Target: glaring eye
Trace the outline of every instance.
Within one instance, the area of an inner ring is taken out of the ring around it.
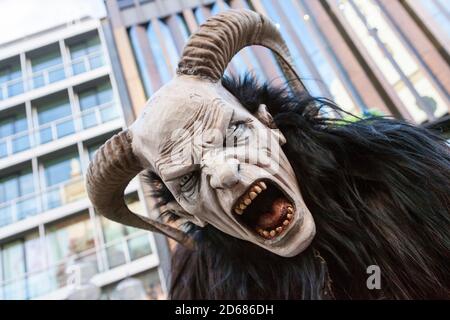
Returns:
[[[180,190],[184,197],[188,199],[191,199],[196,192],[197,190],[197,182],[199,175],[198,171],[194,171],[185,175],[180,178]]]
[[[226,132],[226,136],[223,143],[224,147],[228,146],[232,146],[236,147],[238,145],[239,139],[243,136],[246,131],[248,127],[247,125],[248,121],[238,121],[233,123],[229,126],[229,127]]]
[[[239,136],[245,129],[245,122],[241,121],[239,122],[233,123],[229,128],[227,132],[228,137],[229,136],[233,135],[234,136]]]
[[[189,183],[192,179],[193,178],[193,174],[192,172],[190,173],[185,175],[181,177],[180,182],[180,186],[183,187]]]

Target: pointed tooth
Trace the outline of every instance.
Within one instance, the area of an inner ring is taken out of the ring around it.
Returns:
[[[249,193],[250,200],[251,199],[252,200],[256,198],[257,197],[257,193],[252,191]]]
[[[276,230],[277,233],[281,233],[282,229],[282,227],[277,227]]]
[[[293,212],[293,208],[289,206],[287,209],[288,212],[292,214]]]
[[[276,235],[276,231],[275,230],[271,230],[270,232],[270,236],[273,237]]]
[[[257,193],[261,193],[262,191],[262,189],[258,186],[256,186],[252,189]]]
[[[235,208],[235,210],[234,210],[236,214],[241,215],[243,214],[243,210],[239,209],[240,208]]]
[[[251,202],[252,202],[250,198],[245,198],[244,201],[245,205],[247,205],[247,206],[251,204]]]
[[[283,223],[284,227],[285,226],[289,225],[290,221],[288,220],[284,220]]]
[[[264,229],[263,234],[266,238],[267,237],[269,236],[269,232],[265,230]]]
[[[265,190],[267,189],[267,186],[262,180],[259,184],[262,189]]]
[[[287,217],[290,221],[293,217],[293,214],[287,214]]]
[[[243,203],[241,203],[239,207],[241,210],[244,210],[248,207]]]

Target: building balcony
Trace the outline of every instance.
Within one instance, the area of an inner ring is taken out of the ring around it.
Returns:
[[[40,191],[32,193],[0,203],[0,239],[5,239],[17,234],[36,228],[40,225],[61,219],[75,214],[90,207],[91,205],[85,189],[85,180],[80,176],[73,179],[50,187]],[[139,187],[139,178],[136,177],[130,181],[124,193],[127,195],[137,191]]]
[[[109,102],[83,111],[77,114],[62,118],[27,131],[25,131],[0,139],[0,159],[12,156],[13,155],[37,147],[90,128],[101,125],[119,118],[120,116],[115,103]]]
[[[157,266],[159,262],[155,252],[153,240],[149,233],[145,231],[138,230],[128,235],[98,246],[92,244],[92,248],[77,253],[75,247],[69,255],[59,262],[51,264],[46,267],[14,277],[14,279],[0,280],[0,300],[7,299],[32,299],[49,298],[62,299],[66,298],[72,286],[81,285],[77,282],[90,282],[99,287],[110,284],[132,274],[144,271]],[[125,269],[128,275],[122,274]]]
[[[42,191],[29,194],[0,204],[0,227],[8,225],[38,214],[73,202],[86,197],[86,192],[83,177],[79,177],[60,184],[49,187]]]
[[[43,70],[37,71],[25,76],[10,80],[6,82],[0,83],[0,101],[14,97],[63,80],[101,67],[105,65],[104,56],[102,50],[100,50],[72,60],[67,64],[60,64],[54,65]]]

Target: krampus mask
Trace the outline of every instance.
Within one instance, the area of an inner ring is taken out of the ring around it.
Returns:
[[[90,167],[87,178],[87,185],[89,196],[98,213],[118,222],[140,228],[161,232],[186,245],[192,245],[191,240],[179,230],[131,212],[124,203],[123,191],[131,179],[145,168],[157,174],[178,202],[171,205],[176,214],[201,227],[209,224],[234,237],[249,241],[281,256],[293,256],[305,249],[313,238],[315,231],[313,219],[302,198],[295,174],[286,156],[280,147],[284,142],[284,136],[275,128],[270,114],[263,103],[253,115],[228,91],[223,87],[220,81],[229,62],[238,51],[248,45],[262,45],[274,51],[294,91],[304,91],[303,87],[291,64],[288,50],[276,26],[265,17],[249,10],[235,11],[231,10],[210,19],[191,37],[184,50],[175,78],[155,93],[148,102],[143,112],[130,128],[113,137],[101,148]]]

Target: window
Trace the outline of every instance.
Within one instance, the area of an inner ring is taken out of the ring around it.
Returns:
[[[33,88],[38,88],[53,82],[61,80],[65,78],[64,67],[62,63],[62,59],[59,50],[54,50],[49,52],[38,57],[32,58],[31,62],[33,74]]]
[[[92,161],[94,157],[96,152],[104,142],[100,142],[102,143],[97,143],[94,145],[88,147],[88,150],[89,160]]]
[[[408,110],[414,120],[419,123],[428,120],[433,120],[437,117],[441,116],[448,111],[447,106],[432,84],[425,76],[417,64],[408,48],[402,42],[395,30],[390,26],[378,4],[372,0],[349,0],[343,3],[342,9],[342,13],[344,17],[355,32],[373,60],[384,76],[387,82],[392,85],[398,96]],[[428,96],[434,100],[435,104],[430,107],[429,100],[421,98],[424,96]]]
[[[147,98],[153,94],[154,90],[146,67],[147,61],[142,52],[136,33],[136,27],[132,26],[129,30],[129,36],[135,57],[139,70],[140,75],[143,83],[144,88]]]
[[[42,104],[37,107],[38,119],[38,123],[40,127],[39,134],[39,140],[40,144],[46,143],[74,133],[75,129],[72,117],[71,106],[67,97],[59,97],[52,101]]]
[[[79,92],[78,96],[79,98],[80,108],[82,112],[82,118],[83,128],[88,128],[114,119],[118,117],[116,110],[115,105],[111,103],[113,100],[113,95],[111,86],[109,82],[105,82]]]
[[[291,22],[295,21],[296,23],[293,29],[297,37],[302,44],[310,60],[315,67],[320,78],[313,80],[317,82],[323,82],[333,99],[343,108],[347,111],[359,114],[360,110],[357,109],[344,85],[339,78],[332,65],[332,60],[327,58],[324,52],[320,37],[313,37],[318,31],[316,28],[316,20],[304,17],[309,17],[309,13],[301,3],[303,1],[294,1],[283,1],[279,2],[280,8]],[[321,96],[330,96],[326,90],[321,89]]]
[[[5,157],[13,153],[19,152],[30,148],[29,136],[27,131],[28,127],[26,117],[24,113],[20,113],[18,114],[5,117],[1,117],[0,124],[0,158]]]
[[[2,251],[3,272],[5,285],[3,286],[4,294],[5,299],[26,299],[26,289],[24,276],[25,274],[25,263],[24,250],[22,241],[18,240],[7,244],[3,246]]]
[[[152,51],[154,57],[156,61],[156,63],[162,82],[166,83],[171,80],[173,70],[170,70],[166,62],[163,50],[161,46],[160,40],[159,40],[155,30],[153,23],[149,23],[147,30],[147,33]],[[158,22],[159,24],[159,19]]]
[[[83,40],[69,46],[70,53],[72,62],[72,71],[74,75],[75,75],[100,67],[104,64],[103,60],[103,56],[101,52],[101,45],[98,36],[95,36],[88,39]]]
[[[152,253],[150,245],[148,233],[147,233],[135,228],[122,225],[100,216],[103,233],[109,267],[114,268],[127,262],[127,256],[131,261],[148,255]],[[143,214],[143,209],[137,197],[127,198],[127,205],[135,212]]]
[[[0,100],[17,95],[23,92],[24,88],[23,87],[23,82],[21,69],[19,64],[11,65],[0,67]]]
[[[27,299],[36,297],[46,292],[46,279],[43,275],[43,271],[45,264],[43,249],[37,232],[33,232],[22,239],[17,239],[2,246],[1,251],[1,257],[0,262],[2,263],[3,275],[3,285],[1,289],[3,294],[3,299]]]
[[[134,0],[117,0],[118,5],[120,9],[123,9],[134,6]]]
[[[84,183],[82,179],[80,179],[81,173],[81,169],[79,159],[77,154],[73,153],[56,159],[49,161],[44,164],[44,176],[47,189],[44,195],[46,205],[46,209],[51,209],[74,201],[84,197],[85,196]]]
[[[64,287],[67,283],[67,268],[72,265],[81,264],[88,264],[94,267],[98,271],[96,256],[94,248],[95,246],[93,226],[87,213],[81,214],[46,227],[46,243],[50,268],[49,273],[50,282],[54,288]]]
[[[11,223],[17,220],[20,220],[37,213],[37,206],[35,197],[33,196],[34,190],[34,184],[32,170],[25,170],[0,178],[0,227]]]

